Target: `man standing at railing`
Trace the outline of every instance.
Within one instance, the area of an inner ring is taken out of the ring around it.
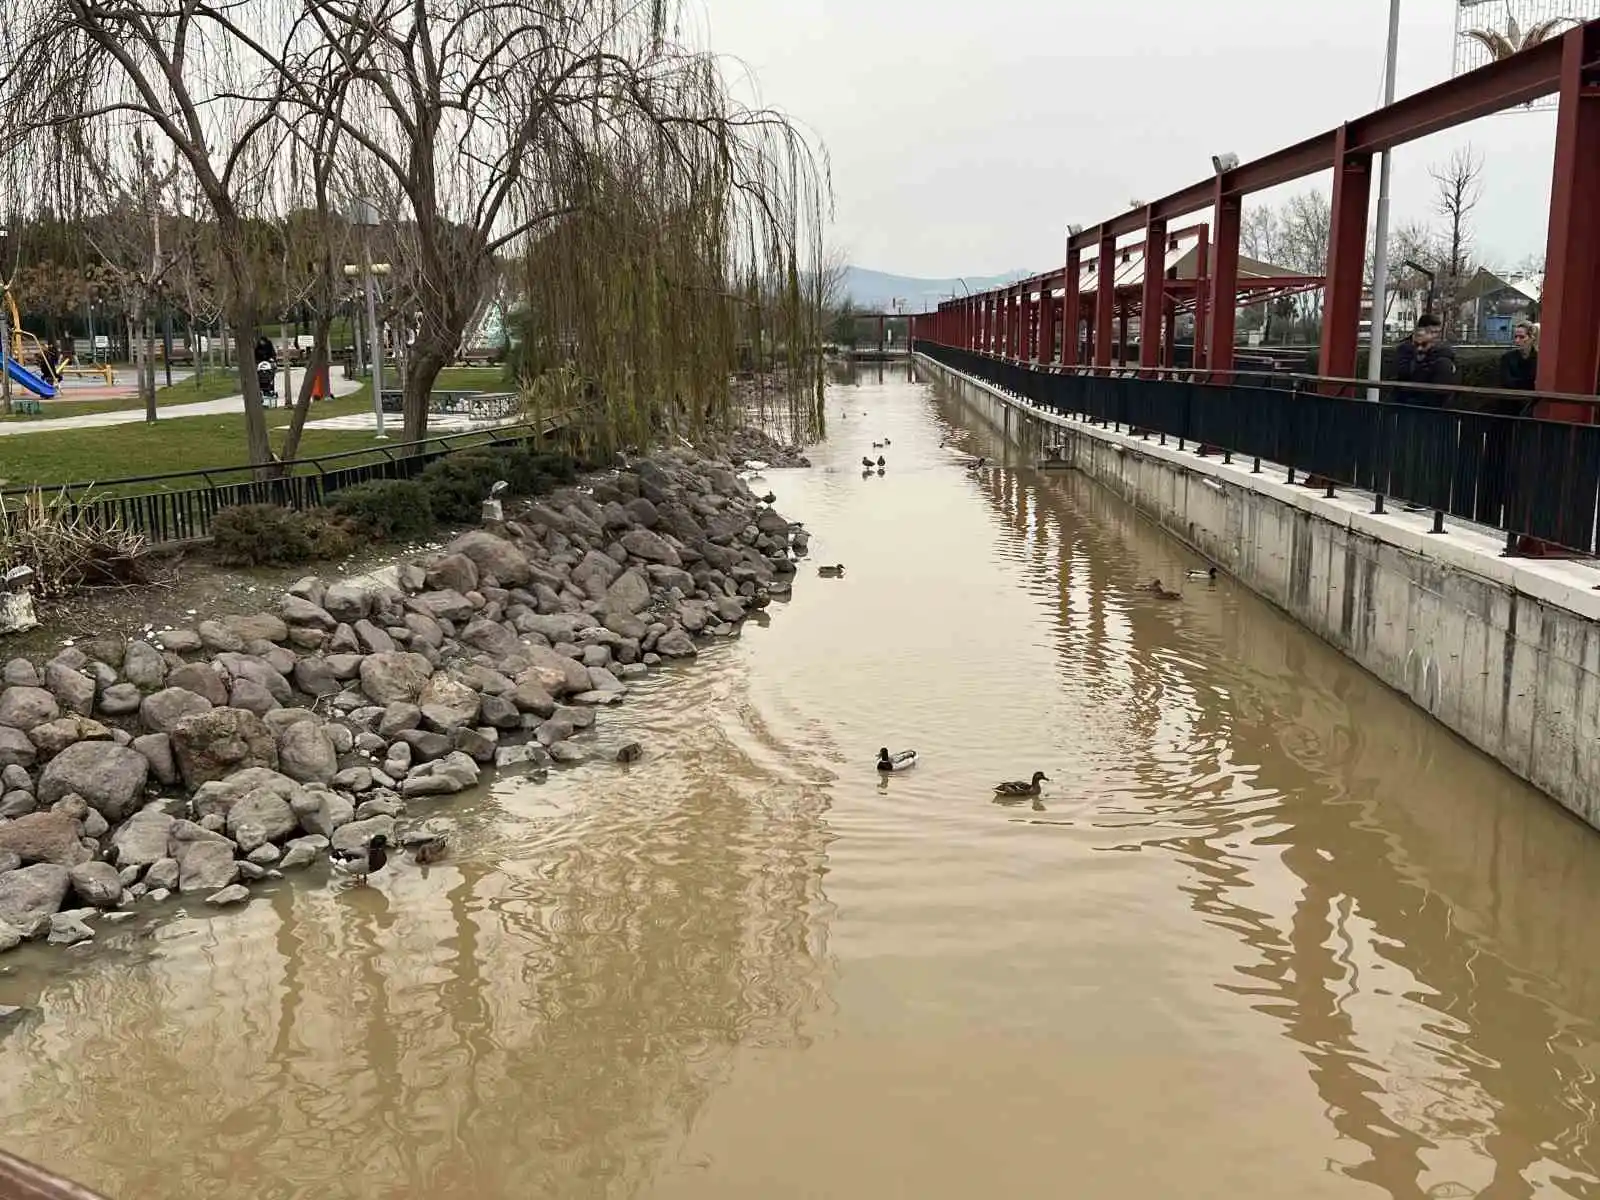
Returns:
[[[1395,377],[1398,382],[1448,387],[1457,381],[1457,366],[1453,349],[1442,340],[1442,324],[1439,318],[1430,312],[1419,316],[1414,333],[1398,345]],[[1393,402],[1426,407],[1444,407],[1449,397],[1445,392],[1401,388],[1392,393]]]

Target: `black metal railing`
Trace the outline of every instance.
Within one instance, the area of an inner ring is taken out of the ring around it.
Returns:
[[[157,545],[208,538],[217,512],[240,504],[272,504],[296,509],[315,508],[346,487],[371,480],[412,478],[437,460],[465,450],[542,441],[563,425],[559,416],[535,424],[521,423],[480,431],[431,437],[423,441],[393,444],[273,464],[273,476],[263,478],[260,467],[224,467],[113,480],[14,487],[0,490],[0,520],[6,519],[29,497],[38,493],[45,503],[141,534]]]
[[[1285,467],[1290,482],[1309,479],[1373,492],[1381,512],[1385,497],[1436,512],[1436,530],[1449,515],[1505,531],[1510,549],[1524,537],[1592,556],[1600,551],[1600,426],[1401,403],[1375,403],[1350,395],[1328,395],[1292,380],[1249,380],[1218,384],[1172,374],[1150,379],[1134,368],[1109,373],[1035,368],[960,349],[918,341],[916,351],[1053,412],[1147,432],[1205,453],[1209,450]]]

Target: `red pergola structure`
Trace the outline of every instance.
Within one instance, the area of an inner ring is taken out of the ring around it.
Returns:
[[[1081,339],[1056,336],[1057,310],[1079,315],[1088,324],[1088,358],[1098,367],[1112,366],[1113,322],[1126,319],[1135,290],[1138,312],[1163,311],[1183,294],[1165,256],[1139,256],[1136,281],[1117,239],[1142,233],[1138,246],[1170,244],[1169,224],[1186,215],[1210,208],[1212,228],[1199,236],[1189,300],[1197,312],[1196,362],[1224,381],[1233,366],[1236,307],[1259,300],[1249,264],[1238,252],[1243,197],[1329,169],[1334,175],[1327,278],[1305,286],[1326,286],[1318,374],[1349,378],[1355,371],[1363,296],[1368,210],[1374,157],[1376,153],[1554,93],[1558,101],[1537,390],[1586,396],[1600,391],[1600,20],[1593,20],[1520,53],[1455,78],[1284,149],[1223,171],[1170,195],[1068,235],[1065,268],[992,291],[952,300],[913,320],[912,338],[988,352],[1014,360],[1079,365]],[[1537,416],[1583,422],[1593,420],[1593,406],[1542,400]],[[1162,339],[1140,336],[1140,367],[1162,366]],[[1108,263],[1114,263],[1115,286],[1102,290],[1088,283]]]

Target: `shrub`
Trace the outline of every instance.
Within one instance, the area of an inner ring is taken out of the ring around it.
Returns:
[[[492,450],[475,449],[447,456],[428,465],[421,474],[420,481],[436,519],[443,522],[466,522],[476,520],[493,484],[506,476],[503,472],[505,465]]]
[[[298,511],[270,504],[252,504],[231,507],[218,512],[212,523],[213,548],[222,564],[240,566],[286,565],[344,557],[353,551],[359,543],[356,531],[346,519],[325,509]]]
[[[124,528],[120,522],[97,515],[88,496],[78,496],[76,506],[67,505],[65,494],[52,503],[37,488],[11,504],[0,503],[0,574],[15,566],[33,569],[32,590],[42,598],[60,598],[83,588],[146,582],[149,577],[149,547],[145,538]]]
[[[247,504],[226,508],[218,512],[212,522],[213,547],[220,561],[226,565],[288,565],[310,561],[313,555],[313,543],[304,519],[293,510],[270,504]]]
[[[424,536],[432,530],[437,516],[425,483],[411,480],[375,480],[346,487],[335,494],[332,500],[333,511],[373,536],[385,539],[406,539]]]

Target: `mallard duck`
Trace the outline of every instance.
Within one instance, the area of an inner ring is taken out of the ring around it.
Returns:
[[[870,457],[864,456],[862,462],[863,467],[869,470],[875,465],[873,461]]]
[[[1206,569],[1194,568],[1189,569],[1186,573],[1186,578],[1193,579],[1204,579],[1215,580],[1217,576],[1217,567],[1213,565]]]
[[[760,498],[761,502],[769,506],[775,503],[776,497],[774,493],[770,491]]]
[[[995,793],[1000,796],[1011,796],[1022,797],[1039,795],[1041,790],[1040,785],[1041,781],[1048,781],[1048,777],[1041,771],[1034,771],[1031,782],[1013,781],[1003,782],[994,788]]]
[[[388,843],[386,835],[379,833],[372,836],[365,848],[355,850],[331,849],[329,853],[329,865],[335,873],[352,876],[360,884],[366,884],[368,876],[382,870],[387,862],[386,848]]]
[[[1139,590],[1147,592],[1164,599],[1176,599],[1181,598],[1181,593],[1166,587],[1158,577],[1141,586]]]
[[[751,608],[758,610],[769,608],[771,601],[770,592],[763,588],[758,590],[750,597],[750,604]]]
[[[876,464],[880,469],[886,467],[886,461],[881,454],[877,459]]]
[[[904,750],[891,755],[890,750],[881,747],[876,766],[879,772],[897,772],[911,769],[917,762],[917,752],[913,750]]]
[[[887,436],[883,440],[882,445],[886,447],[892,445],[891,441]]]
[[[411,850],[414,860],[419,864],[432,864],[443,860],[448,852],[448,840],[445,835],[439,834],[413,844]]]
[[[967,469],[974,472],[982,470],[987,466],[987,459],[981,456],[973,460],[969,460],[966,465]]]
[[[874,449],[881,449],[885,446],[883,442],[874,442],[870,445]]]
[[[841,563],[836,565],[818,567],[818,572],[819,576],[827,578],[833,578],[842,577],[845,569]]]

